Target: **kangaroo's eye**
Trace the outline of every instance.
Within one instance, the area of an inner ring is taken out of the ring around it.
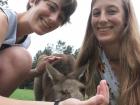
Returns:
[[[68,90],[61,90],[61,93],[64,94],[68,94],[69,93]]]
[[[83,88],[80,88],[80,92],[84,95],[85,95],[85,91],[86,91],[85,87],[81,87]]]

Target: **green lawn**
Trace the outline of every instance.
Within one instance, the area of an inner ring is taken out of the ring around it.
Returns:
[[[15,92],[9,97],[11,98],[23,100],[34,100],[34,95],[33,90],[25,89],[19,89],[15,90]]]

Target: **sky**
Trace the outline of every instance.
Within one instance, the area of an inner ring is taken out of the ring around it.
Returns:
[[[71,23],[66,24],[60,28],[57,29],[52,32],[46,34],[42,36],[39,36],[35,34],[36,33],[31,34],[31,44],[28,50],[31,54],[33,58],[38,51],[39,50],[44,50],[48,43],[51,44],[56,44],[58,40],[62,40],[62,41],[66,42],[66,45],[70,45],[74,47],[74,49],[75,49],[79,48],[82,44],[83,38],[84,40],[84,35],[87,24],[88,17],[90,10],[90,6],[91,0],[77,0],[78,2],[78,6],[76,10],[72,16],[71,17]],[[22,12],[26,11],[26,5],[28,1],[29,0],[8,0],[9,7],[18,12]],[[140,11],[139,13],[140,7],[140,0],[132,0],[133,5],[135,10],[138,21],[139,27],[140,25]]]

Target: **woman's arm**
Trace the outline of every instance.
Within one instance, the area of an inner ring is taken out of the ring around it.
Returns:
[[[29,71],[29,75],[27,79],[28,80],[30,80],[37,76],[38,76],[44,73],[46,69],[47,64],[49,63],[50,64],[56,61],[56,60],[63,59],[61,57],[53,56],[49,56],[45,55],[42,59],[41,57],[41,60],[39,60],[36,66],[36,68],[32,69]]]
[[[108,105],[109,101],[109,90],[107,84],[105,80],[102,80],[97,88],[97,94],[89,99],[84,101],[81,101],[77,99],[71,98],[65,100],[60,102],[59,105]],[[54,105],[54,102],[36,101],[33,101],[19,100],[12,99],[0,96],[0,105]]]
[[[21,100],[18,100],[4,97],[0,96],[0,105],[53,105],[54,103],[55,102],[50,102],[36,101],[29,101],[23,100],[25,101]]]

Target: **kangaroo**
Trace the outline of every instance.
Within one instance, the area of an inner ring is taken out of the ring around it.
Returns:
[[[59,100],[63,100],[72,97],[72,98],[76,98],[81,100],[85,99],[84,98],[85,87],[83,83],[82,83],[77,79],[76,79],[74,75],[70,75],[75,71],[75,59],[72,55],[62,54],[57,54],[54,56],[60,56],[64,59],[58,60],[52,64],[47,65],[45,69],[46,69],[46,73],[45,71],[41,76],[36,77],[34,80],[34,86],[35,100],[52,101]]]

